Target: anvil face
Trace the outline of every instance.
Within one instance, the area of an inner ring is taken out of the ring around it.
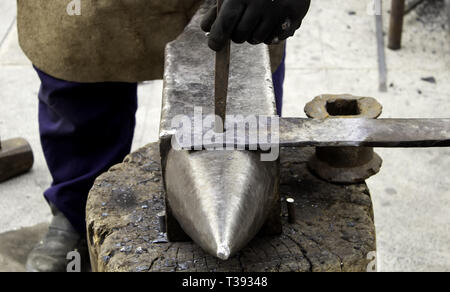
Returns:
[[[267,220],[271,222],[268,226],[266,234],[279,233],[281,228],[279,193],[279,161],[262,162],[260,153],[247,151],[177,151],[172,148],[171,139],[175,131],[173,121],[181,115],[191,120],[195,119],[195,109],[201,109],[204,116],[214,113],[214,71],[215,53],[207,47],[207,38],[200,28],[201,17],[207,10],[204,6],[196,15],[179,38],[167,46],[164,80],[163,101],[160,129],[160,140],[162,169],[166,191],[167,235],[169,240],[178,241],[186,239],[186,234],[206,251],[222,259],[226,259],[245,246],[258,232]],[[271,75],[269,54],[267,46],[233,45],[231,49],[230,74],[227,108],[227,115],[256,115],[272,116],[277,115]],[[214,1],[206,1],[209,6]]]
[[[277,203],[278,197],[276,183],[278,171],[277,164],[270,162],[262,162],[257,152],[239,151],[179,151],[171,150],[168,155],[166,172],[167,200],[171,207],[173,214],[185,232],[199,244],[204,250],[221,259],[226,260],[246,245],[258,232],[266,221],[271,211]]]

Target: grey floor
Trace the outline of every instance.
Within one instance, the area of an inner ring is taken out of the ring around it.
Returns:
[[[442,7],[421,8],[406,17],[403,50],[395,52],[387,50],[389,90],[386,94],[378,92],[378,76],[376,52],[374,17],[368,13],[371,0],[322,0],[312,2],[311,11],[302,28],[288,44],[286,92],[284,116],[304,116],[303,110],[304,104],[319,94],[328,93],[336,94],[345,93],[376,97],[384,106],[384,117],[450,118],[450,36]],[[374,202],[378,247],[378,271],[450,271],[450,149],[416,149],[402,150],[380,149],[376,151],[385,159],[382,171],[368,181]],[[0,130],[0,136],[4,139],[21,136],[29,140],[34,150],[36,162],[31,172],[0,185],[0,271],[23,270],[22,265],[26,252],[50,218],[50,213],[41,194],[50,183],[51,179],[40,149],[37,119],[37,94],[39,82],[28,61],[18,46],[15,19],[15,0],[2,0],[0,4]],[[143,83],[139,89],[139,110],[137,116],[138,122],[133,149],[157,140],[161,101],[162,81]],[[384,11],[384,24],[387,30],[390,1],[386,0]],[[423,77],[435,77],[436,83],[424,82]]]

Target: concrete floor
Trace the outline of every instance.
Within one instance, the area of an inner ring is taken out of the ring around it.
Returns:
[[[388,93],[378,93],[378,76],[374,27],[374,17],[367,13],[371,0],[322,0],[312,2],[312,8],[301,30],[288,44],[286,92],[284,116],[304,116],[303,105],[315,96],[325,93],[350,93],[356,95],[376,97],[384,106],[384,117],[395,117],[450,118],[450,37],[442,8],[430,12],[421,8],[406,17],[403,50],[395,52],[387,50],[388,80],[390,85]],[[378,271],[450,271],[450,149],[377,149],[384,160],[382,172],[368,181],[374,203],[378,245]],[[36,162],[31,172],[0,185],[0,271],[22,271],[26,253],[38,239],[50,217],[50,213],[42,196],[43,190],[52,182],[39,145],[37,117],[37,92],[40,84],[29,63],[18,46],[15,24],[15,0],[0,1],[0,109],[0,134],[3,140],[19,136],[28,139],[34,150]],[[157,140],[161,101],[162,81],[153,81],[140,86],[138,120],[133,149]],[[387,30],[390,1],[384,1],[384,24]],[[422,78],[432,76],[436,79],[436,83],[424,82]]]

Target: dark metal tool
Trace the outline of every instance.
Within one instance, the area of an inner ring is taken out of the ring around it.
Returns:
[[[16,139],[11,139],[0,142],[0,182],[2,182],[21,174],[26,172],[32,168],[34,161],[32,150],[28,142],[21,138],[14,138]]]
[[[229,78],[230,64],[230,55],[231,45],[229,40],[225,47],[220,51],[216,53],[215,76],[215,112],[216,118],[215,127],[215,131],[219,133],[223,132],[225,123],[227,100]],[[219,14],[221,7],[223,3],[223,0],[217,0],[217,13]],[[218,119],[219,116],[221,120]]]

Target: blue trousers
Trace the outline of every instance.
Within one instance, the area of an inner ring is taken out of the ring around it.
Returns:
[[[35,68],[41,81],[41,86],[39,92],[39,125],[41,142],[46,161],[53,180],[52,185],[44,193],[46,200],[58,208],[69,220],[77,231],[82,234],[86,233],[85,216],[85,210],[88,193],[97,177],[114,165],[121,162],[130,151],[134,133],[135,123],[135,115],[137,108],[137,83],[77,83],[60,80],[51,76]],[[281,114],[284,75],[284,61],[273,77],[278,109]]]

